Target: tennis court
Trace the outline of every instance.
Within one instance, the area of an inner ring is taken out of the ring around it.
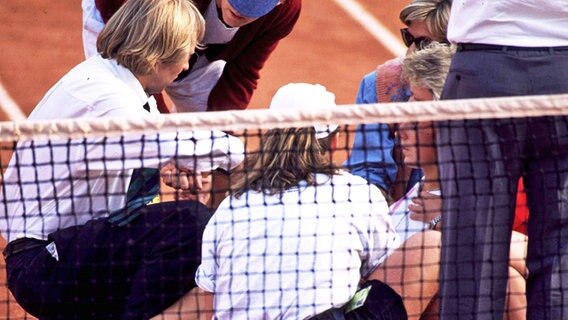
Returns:
[[[265,108],[278,87],[290,82],[301,82],[320,83],[335,93],[339,104],[353,103],[362,76],[372,70],[380,63],[393,57],[392,51],[400,50],[400,43],[382,43],[377,40],[377,25],[373,22],[380,22],[379,30],[398,38],[398,12],[407,1],[401,0],[376,1],[370,0],[335,0],[315,1],[305,0],[302,15],[292,34],[281,43],[262,71],[258,88],[249,108]],[[23,120],[53,84],[72,67],[84,59],[81,38],[81,12],[80,1],[74,0],[43,1],[39,0],[2,0],[0,4],[0,19],[3,23],[0,33],[0,121]],[[7,303],[8,290],[4,287],[0,289],[0,319],[24,319],[24,313],[13,301]],[[3,259],[0,263],[0,284],[5,285]],[[366,20],[357,15],[361,9],[367,15]],[[2,162],[8,162],[3,156]]]

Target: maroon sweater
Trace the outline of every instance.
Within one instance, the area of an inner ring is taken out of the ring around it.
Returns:
[[[215,111],[247,108],[260,76],[260,71],[280,40],[290,34],[299,17],[301,9],[301,0],[287,0],[266,15],[245,26],[241,27],[230,42],[226,45],[212,46],[205,53],[210,61],[223,59],[227,62],[222,75],[210,94],[208,102],[208,111]],[[105,23],[126,0],[95,0],[96,7],[100,12]],[[212,0],[192,0],[199,10],[203,14]]]

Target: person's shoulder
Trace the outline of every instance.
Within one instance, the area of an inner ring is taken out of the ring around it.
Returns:
[[[362,83],[363,84],[368,85],[376,83],[377,71],[378,70],[373,70],[364,75],[361,81]]]
[[[239,215],[247,217],[249,214],[244,214],[238,213],[244,210],[248,210],[255,207],[266,205],[273,201],[270,201],[271,197],[264,194],[265,193],[249,190],[238,196],[232,195],[227,197],[222,201],[218,207],[215,212],[215,216],[219,219],[234,219],[234,214]]]
[[[362,191],[362,195],[381,198],[382,201],[384,198],[381,191],[378,187],[361,176],[355,175],[347,171],[342,171],[342,175],[349,185],[355,188],[356,192]]]
[[[101,58],[100,55],[95,55],[83,61],[70,70],[70,71],[66,77],[75,80],[79,80],[84,79],[87,81],[100,81],[101,78],[107,79],[108,78],[116,78],[108,69],[105,63],[105,59]],[[74,79],[75,77],[79,79]]]
[[[78,99],[82,100],[89,105],[127,106],[133,103],[137,104],[140,100],[129,83],[120,78],[106,67],[103,60],[98,56],[90,58],[73,68],[62,80],[62,85],[67,92]]]
[[[400,77],[400,75],[402,71],[402,60],[400,57],[396,57],[385,62],[378,66],[375,73],[379,73],[381,75],[388,75],[393,74]]]
[[[105,88],[109,91],[125,91],[129,86],[127,82],[116,74],[94,59],[90,58],[73,70],[73,72],[67,82],[75,81],[78,85],[83,84],[91,88],[96,86],[102,89]],[[132,90],[128,90],[123,94],[127,94]]]

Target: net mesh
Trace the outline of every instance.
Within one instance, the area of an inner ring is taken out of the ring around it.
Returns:
[[[64,318],[81,307],[90,318],[113,318],[109,310],[155,315],[185,296],[168,311],[170,316],[210,318],[211,302],[206,292],[215,292],[215,315],[220,318],[292,318],[329,317],[332,312],[377,309],[397,315],[397,303],[387,309],[388,300],[399,295],[409,316],[436,311],[438,285],[455,281],[451,274],[439,275],[440,252],[448,246],[471,246],[453,240],[462,230],[444,230],[443,237],[438,230],[442,208],[470,217],[482,209],[495,213],[475,225],[496,247],[510,247],[510,256],[494,262],[495,270],[482,275],[496,288],[484,291],[488,298],[507,287],[506,310],[525,312],[524,289],[528,272],[526,265],[528,207],[522,190],[526,189],[534,204],[560,212],[555,223],[565,223],[568,138],[568,95],[340,106],[331,110],[303,109],[298,111],[258,110],[163,115],[152,119],[83,119],[0,123],[0,156],[2,187],[0,230],[6,250],[7,258],[30,265],[30,273],[17,273],[9,292],[4,270],[1,280],[0,308],[7,319],[34,318],[21,310],[14,298],[32,314],[56,308]],[[315,125],[340,125],[324,139],[313,139]],[[475,268],[479,261],[456,260],[457,267]],[[388,187],[374,182],[373,177],[390,174]],[[57,272],[46,269],[49,263],[69,264]],[[479,152],[480,145],[496,147],[501,152]],[[547,168],[530,166],[541,159],[549,162]],[[194,277],[202,290],[182,295],[194,286]],[[393,171],[378,160],[392,158]],[[46,284],[38,274],[53,272]],[[102,297],[107,306],[90,303]],[[545,262],[545,254],[529,258]],[[484,135],[489,128],[502,135]],[[510,227],[517,231],[509,243]],[[496,267],[501,262],[510,269]],[[534,230],[544,236],[547,230]]]

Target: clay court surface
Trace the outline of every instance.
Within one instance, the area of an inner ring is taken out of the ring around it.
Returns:
[[[359,0],[355,1],[329,0],[304,0],[302,15],[293,33],[282,41],[262,71],[259,85],[249,108],[265,108],[269,103],[271,97],[280,86],[290,82],[305,82],[322,84],[336,94],[336,100],[340,105],[353,103],[362,76],[374,69],[378,64],[393,57],[393,53],[362,27],[358,20],[347,13],[338,3],[357,3],[396,36],[401,25],[398,19],[398,12],[407,1],[397,0]],[[54,1],[36,0],[1,0],[0,5],[0,20],[2,24],[0,31],[0,82],[24,115],[28,114],[52,85],[71,68],[83,60],[81,33],[81,0],[58,0]],[[4,260],[0,258],[0,319],[31,319],[14,302],[8,302],[8,291],[5,286]],[[18,120],[18,112],[6,111],[3,107],[0,111],[0,121]],[[0,159],[1,163],[7,163],[7,159]]]

